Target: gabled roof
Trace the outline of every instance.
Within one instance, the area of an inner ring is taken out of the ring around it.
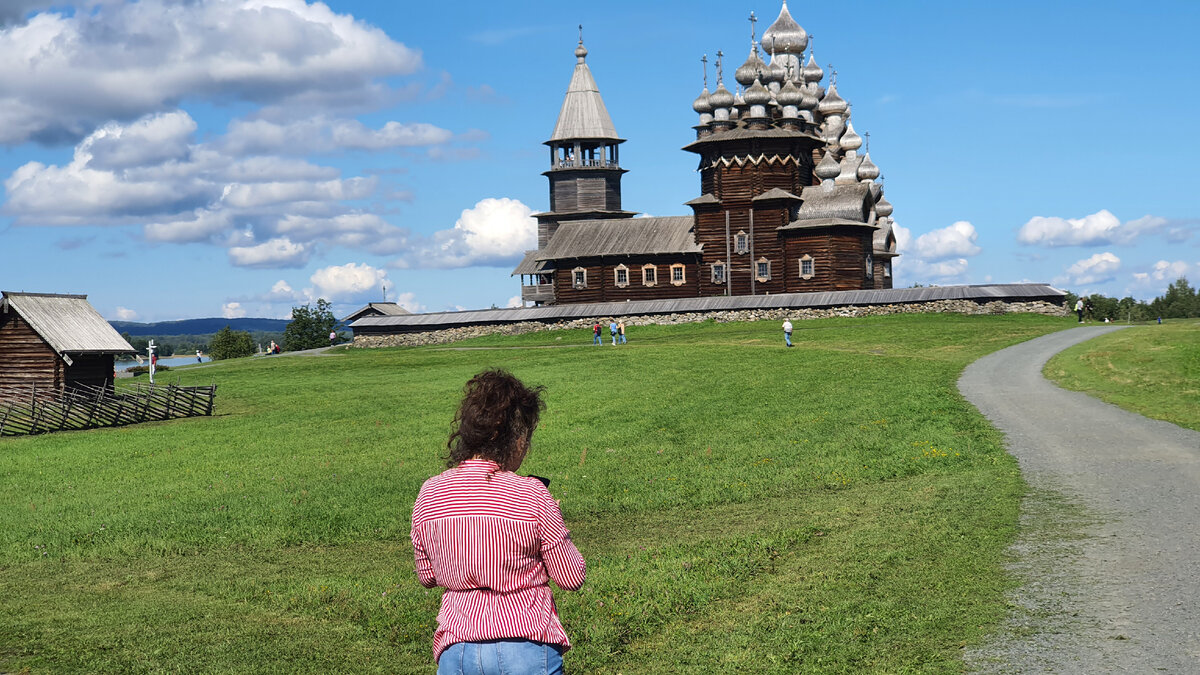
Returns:
[[[886,226],[880,228],[873,234],[873,249],[875,253],[896,253],[896,241],[890,221]]]
[[[410,314],[409,311],[392,302],[372,302],[344,317],[341,321],[346,322],[351,322],[364,316],[397,316]]]
[[[535,260],[550,260],[608,256],[683,253],[701,253],[701,247],[696,241],[693,229],[694,216],[673,216],[626,219],[592,220],[563,222],[545,248],[537,253]]]
[[[603,139],[622,140],[618,136],[584,56],[579,56],[552,135],[548,142],[576,139]]]
[[[553,271],[555,267],[553,263],[549,261],[536,260],[539,251],[535,249],[526,252],[522,260],[509,276],[522,275],[530,275]]]
[[[821,185],[805,187],[802,192],[803,203],[798,212],[796,221],[831,218],[867,224],[871,205],[869,184],[865,183],[835,186],[831,191]]]
[[[699,197],[695,198],[684,203],[684,205],[690,206],[711,205],[720,204],[722,201],[717,198],[711,193],[705,193]]]
[[[71,295],[11,292],[5,291],[0,302],[0,313],[15,311],[58,355],[83,353],[100,354],[113,354],[136,353],[132,346],[88,303],[86,295]]]

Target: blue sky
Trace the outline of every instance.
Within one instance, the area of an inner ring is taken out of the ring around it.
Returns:
[[[531,214],[547,208],[548,139],[572,71],[579,24],[583,24],[589,62],[623,144],[624,208],[656,216],[689,214],[683,202],[700,195],[695,156],[679,150],[694,138],[691,103],[702,87],[701,57],[725,51],[727,83],[750,50],[750,11],[757,13],[759,34],[779,15],[779,2],[433,3],[276,0],[51,3],[38,0],[3,0],[0,14],[0,289],[85,294],[106,318],[149,321],[215,316],[286,317],[292,306],[325,296],[339,315],[384,296],[418,312],[510,305],[520,288],[510,269],[536,238]],[[900,238],[896,285],[1043,281],[1078,292],[1152,299],[1180,274],[1200,282],[1200,219],[1191,172],[1200,147],[1195,126],[1200,2],[926,2],[792,3],[791,14],[810,33],[819,64],[835,68],[857,132],[870,132],[870,155],[882,171]]]

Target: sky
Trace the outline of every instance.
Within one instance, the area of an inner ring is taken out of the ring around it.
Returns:
[[[327,298],[340,318],[370,301],[390,300],[417,312],[519,305],[520,279],[509,275],[525,249],[537,247],[534,213],[548,209],[549,138],[574,67],[581,23],[590,67],[620,136],[624,209],[655,216],[691,214],[683,203],[700,195],[696,156],[679,149],[694,139],[692,102],[703,87],[704,54],[711,86],[717,50],[724,52],[728,85],[750,51],[752,10],[760,33],[780,14],[779,0],[569,3],[413,2],[266,0],[99,0],[78,3],[0,0],[0,290],[85,294],[106,319],[150,322],[215,316],[287,318],[292,307]],[[1152,299],[1181,275],[1200,282],[1200,214],[1190,169],[1200,152],[1197,133],[1200,4],[1191,0],[1126,2],[994,2],[862,0],[856,3],[792,2],[790,13],[813,37],[815,56],[852,106],[852,121],[880,169],[897,228],[896,287],[1040,281],[1079,293]]]

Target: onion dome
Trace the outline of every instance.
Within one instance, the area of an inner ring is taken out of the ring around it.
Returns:
[[[782,106],[790,106],[801,107],[805,99],[805,92],[798,88],[793,81],[788,80],[781,88],[778,94],[776,95],[777,103]],[[815,98],[813,102],[815,105]]]
[[[818,82],[824,77],[824,71],[815,61],[814,54],[810,53],[807,63],[802,70],[803,77],[806,82]]]
[[[819,101],[818,97],[814,93],[815,86],[811,85],[806,85],[802,87],[796,87],[802,93],[803,97],[801,101],[798,105],[802,110],[812,110],[817,108]]]
[[[712,112],[713,106],[710,100],[711,96],[706,86],[699,96],[695,100],[692,107],[694,111],[700,114],[707,114]]]
[[[855,151],[862,146],[863,140],[854,130],[852,123],[848,122],[839,142],[839,147],[844,151]]]
[[[742,66],[738,67],[735,72],[735,80],[740,84],[747,87],[751,85],[755,79],[761,73],[766,71],[766,65],[759,56],[757,42],[752,42],[752,48],[749,56]]]
[[[707,98],[713,110],[724,108],[727,109],[732,107],[735,102],[734,96],[726,89],[723,83],[718,83],[716,90]]]
[[[756,78],[751,86],[746,91],[744,95],[745,104],[753,105],[767,105],[771,99],[771,95],[767,88]]]
[[[864,155],[862,163],[858,166],[857,176],[860,181],[874,181],[880,174],[880,169],[870,161],[869,153]]]
[[[814,173],[823,180],[836,178],[841,171],[840,165],[830,152],[826,151],[822,159],[815,168]]]
[[[818,111],[823,115],[840,115],[845,113],[848,107],[848,103],[837,94],[836,85],[831,84],[824,97],[820,102],[818,106]]]
[[[578,45],[574,52],[574,53],[577,58],[578,62],[583,63],[588,53],[588,52],[581,39]]]
[[[771,51],[783,54],[802,55],[808,44],[808,33],[791,17],[785,0],[778,18],[763,34],[763,47]]]
[[[787,78],[787,70],[784,66],[781,61],[773,57],[763,76],[763,82],[768,85],[772,83],[782,84]]]
[[[885,197],[881,197],[875,206],[877,216],[882,217],[889,217],[893,212],[893,207]]]

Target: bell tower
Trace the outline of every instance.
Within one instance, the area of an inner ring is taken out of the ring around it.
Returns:
[[[625,141],[618,136],[586,61],[587,51],[583,44],[581,25],[579,43],[574,52],[577,62],[551,138],[544,143],[550,148],[550,169],[542,174],[549,179],[549,211],[535,215],[538,222],[538,249],[545,249],[561,222],[575,220],[630,218],[635,213],[621,210],[621,177],[626,172],[619,164],[619,145]]]

